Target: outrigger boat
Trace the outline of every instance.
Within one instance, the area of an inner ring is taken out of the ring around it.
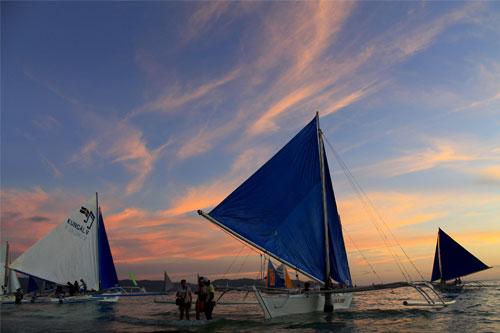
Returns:
[[[74,210],[72,214],[16,259],[9,268],[14,271],[62,286],[70,282],[84,280],[90,293],[76,296],[51,297],[50,301],[54,303],[74,303],[96,301],[116,302],[121,293],[110,290],[110,288],[118,287],[118,280],[107,236],[101,211],[98,202],[98,193]]]
[[[439,291],[446,292],[459,292],[464,288],[464,284],[461,279],[464,276],[491,268],[485,264],[464,248],[443,231],[439,227],[437,240],[431,281],[440,281],[432,283]],[[449,280],[454,280],[450,284]]]
[[[354,292],[413,286],[425,297],[425,305],[444,306],[449,305],[436,294],[440,301],[434,302],[422,288],[431,286],[427,283],[411,283],[404,282],[358,288],[353,288],[343,237],[342,229],[323,143],[323,135],[319,125],[319,113],[315,118],[266,163],[208,214],[199,209],[198,214],[244,242],[324,286],[323,290],[300,293],[283,290],[276,291],[253,289],[266,318],[320,311],[330,312],[334,310],[349,309],[352,301]],[[342,285],[345,289],[333,289],[332,279]],[[405,305],[418,305],[407,301]]]

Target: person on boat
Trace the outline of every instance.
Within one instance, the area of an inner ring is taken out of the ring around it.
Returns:
[[[301,292],[304,293],[305,293],[311,290],[310,288],[310,284],[309,282],[305,282],[304,287]]]
[[[2,295],[6,295],[7,294],[7,290],[5,285],[3,285],[1,286],[2,290]]]
[[[70,284],[72,283],[68,281],[67,284],[68,292],[70,296],[74,296],[74,288],[73,284]]]
[[[204,277],[199,277],[198,282],[198,289],[199,290],[194,293],[197,294],[197,298],[195,306],[196,314],[196,320],[200,320],[200,313],[204,313],[204,304],[206,300],[207,295],[205,286],[203,282]]]
[[[189,314],[192,302],[192,296],[191,289],[187,286],[187,282],[184,278],[182,281],[181,279],[181,288],[177,291],[176,295],[177,301],[176,299],[176,303],[179,307],[180,313],[180,320],[183,320],[184,316],[184,311],[186,314],[186,320],[189,320],[190,315]]]
[[[21,304],[21,301],[23,297],[24,296],[22,291],[21,288],[18,288],[15,293],[15,304]]]
[[[83,289],[83,293],[86,294],[87,294],[87,286],[83,279],[80,279],[81,285]]]
[[[64,299],[65,294],[62,288],[62,286],[57,286],[55,294],[58,299],[59,299],[59,303],[62,304],[64,302],[65,298]]]
[[[204,312],[207,320],[211,320],[212,318],[212,314],[215,304],[215,291],[213,286],[208,278],[204,277],[206,278],[203,278],[203,282],[205,286],[206,290],[206,296],[207,294],[206,300],[204,306]]]
[[[79,285],[77,281],[75,280],[73,287],[74,287],[74,290],[76,297],[79,293]]]

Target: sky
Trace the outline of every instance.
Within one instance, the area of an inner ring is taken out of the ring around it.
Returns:
[[[210,211],[271,157],[319,112],[337,202],[342,221],[352,280],[357,284],[400,281],[404,278],[390,255],[392,247],[413,279],[430,279],[438,226],[493,269],[471,275],[470,279],[500,279],[500,2],[494,1],[360,1],[274,2],[269,1],[75,2],[1,2],[1,242],[9,241],[13,261],[97,191],[118,276],[123,280],[132,271],[137,279],[162,279],[165,270],[173,280],[195,281],[196,273],[213,278],[258,277],[262,256],[197,215],[196,210]],[[336,150],[375,209],[375,214],[365,210],[329,146]],[[372,219],[373,214],[394,236],[386,247]]]

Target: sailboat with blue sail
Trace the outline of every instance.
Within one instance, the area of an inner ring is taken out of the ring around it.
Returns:
[[[209,213],[198,211],[205,218],[273,258],[299,272],[311,279],[324,285],[327,290],[331,287],[332,279],[348,287],[352,287],[351,278],[341,226],[323,143],[322,133],[319,126],[319,114],[265,164]],[[264,295],[260,290],[254,290],[266,318],[317,311],[349,308],[353,297],[353,293],[341,293]]]
[[[66,296],[62,298],[51,298],[52,302],[72,303],[77,302],[100,301],[117,301],[120,293],[109,291],[111,288],[118,287],[118,280],[104,224],[103,218],[98,201],[98,194],[96,193],[63,221],[14,261],[9,268],[14,271],[62,286],[75,282],[80,283],[84,281],[92,293],[75,296]]]
[[[491,268],[485,264],[468,251],[439,228],[432,273],[431,281],[440,281],[434,284],[440,291],[451,292],[456,292],[462,290],[464,286],[461,277]],[[451,283],[446,283],[450,280],[455,280]]]

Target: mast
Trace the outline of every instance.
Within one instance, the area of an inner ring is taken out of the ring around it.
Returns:
[[[439,268],[440,276],[440,280],[443,281],[443,277],[442,266],[441,257],[440,240],[440,228],[438,228],[438,235],[437,239],[438,255]]]
[[[325,167],[324,162],[324,154],[322,132],[319,125],[319,112],[316,112],[316,118],[318,138],[318,143],[320,163],[320,168],[322,191],[322,198],[323,216],[324,228],[325,250],[325,289],[330,289],[331,285],[330,284],[330,267],[329,244],[329,240],[328,217],[326,195]],[[325,294],[324,312],[333,312],[333,305],[332,298],[330,293]]]
[[[6,284],[8,275],[9,265],[9,255],[8,257],[9,251],[9,244],[7,240],[6,243],[6,248],[5,261],[4,270],[5,268],[4,277],[4,284]]]
[[[98,203],[98,192],[96,192],[96,210],[97,225],[96,223],[97,231],[97,261],[98,259],[97,266],[98,284],[99,290],[101,290],[101,286],[100,261],[100,234],[99,230],[100,224],[100,211]]]

